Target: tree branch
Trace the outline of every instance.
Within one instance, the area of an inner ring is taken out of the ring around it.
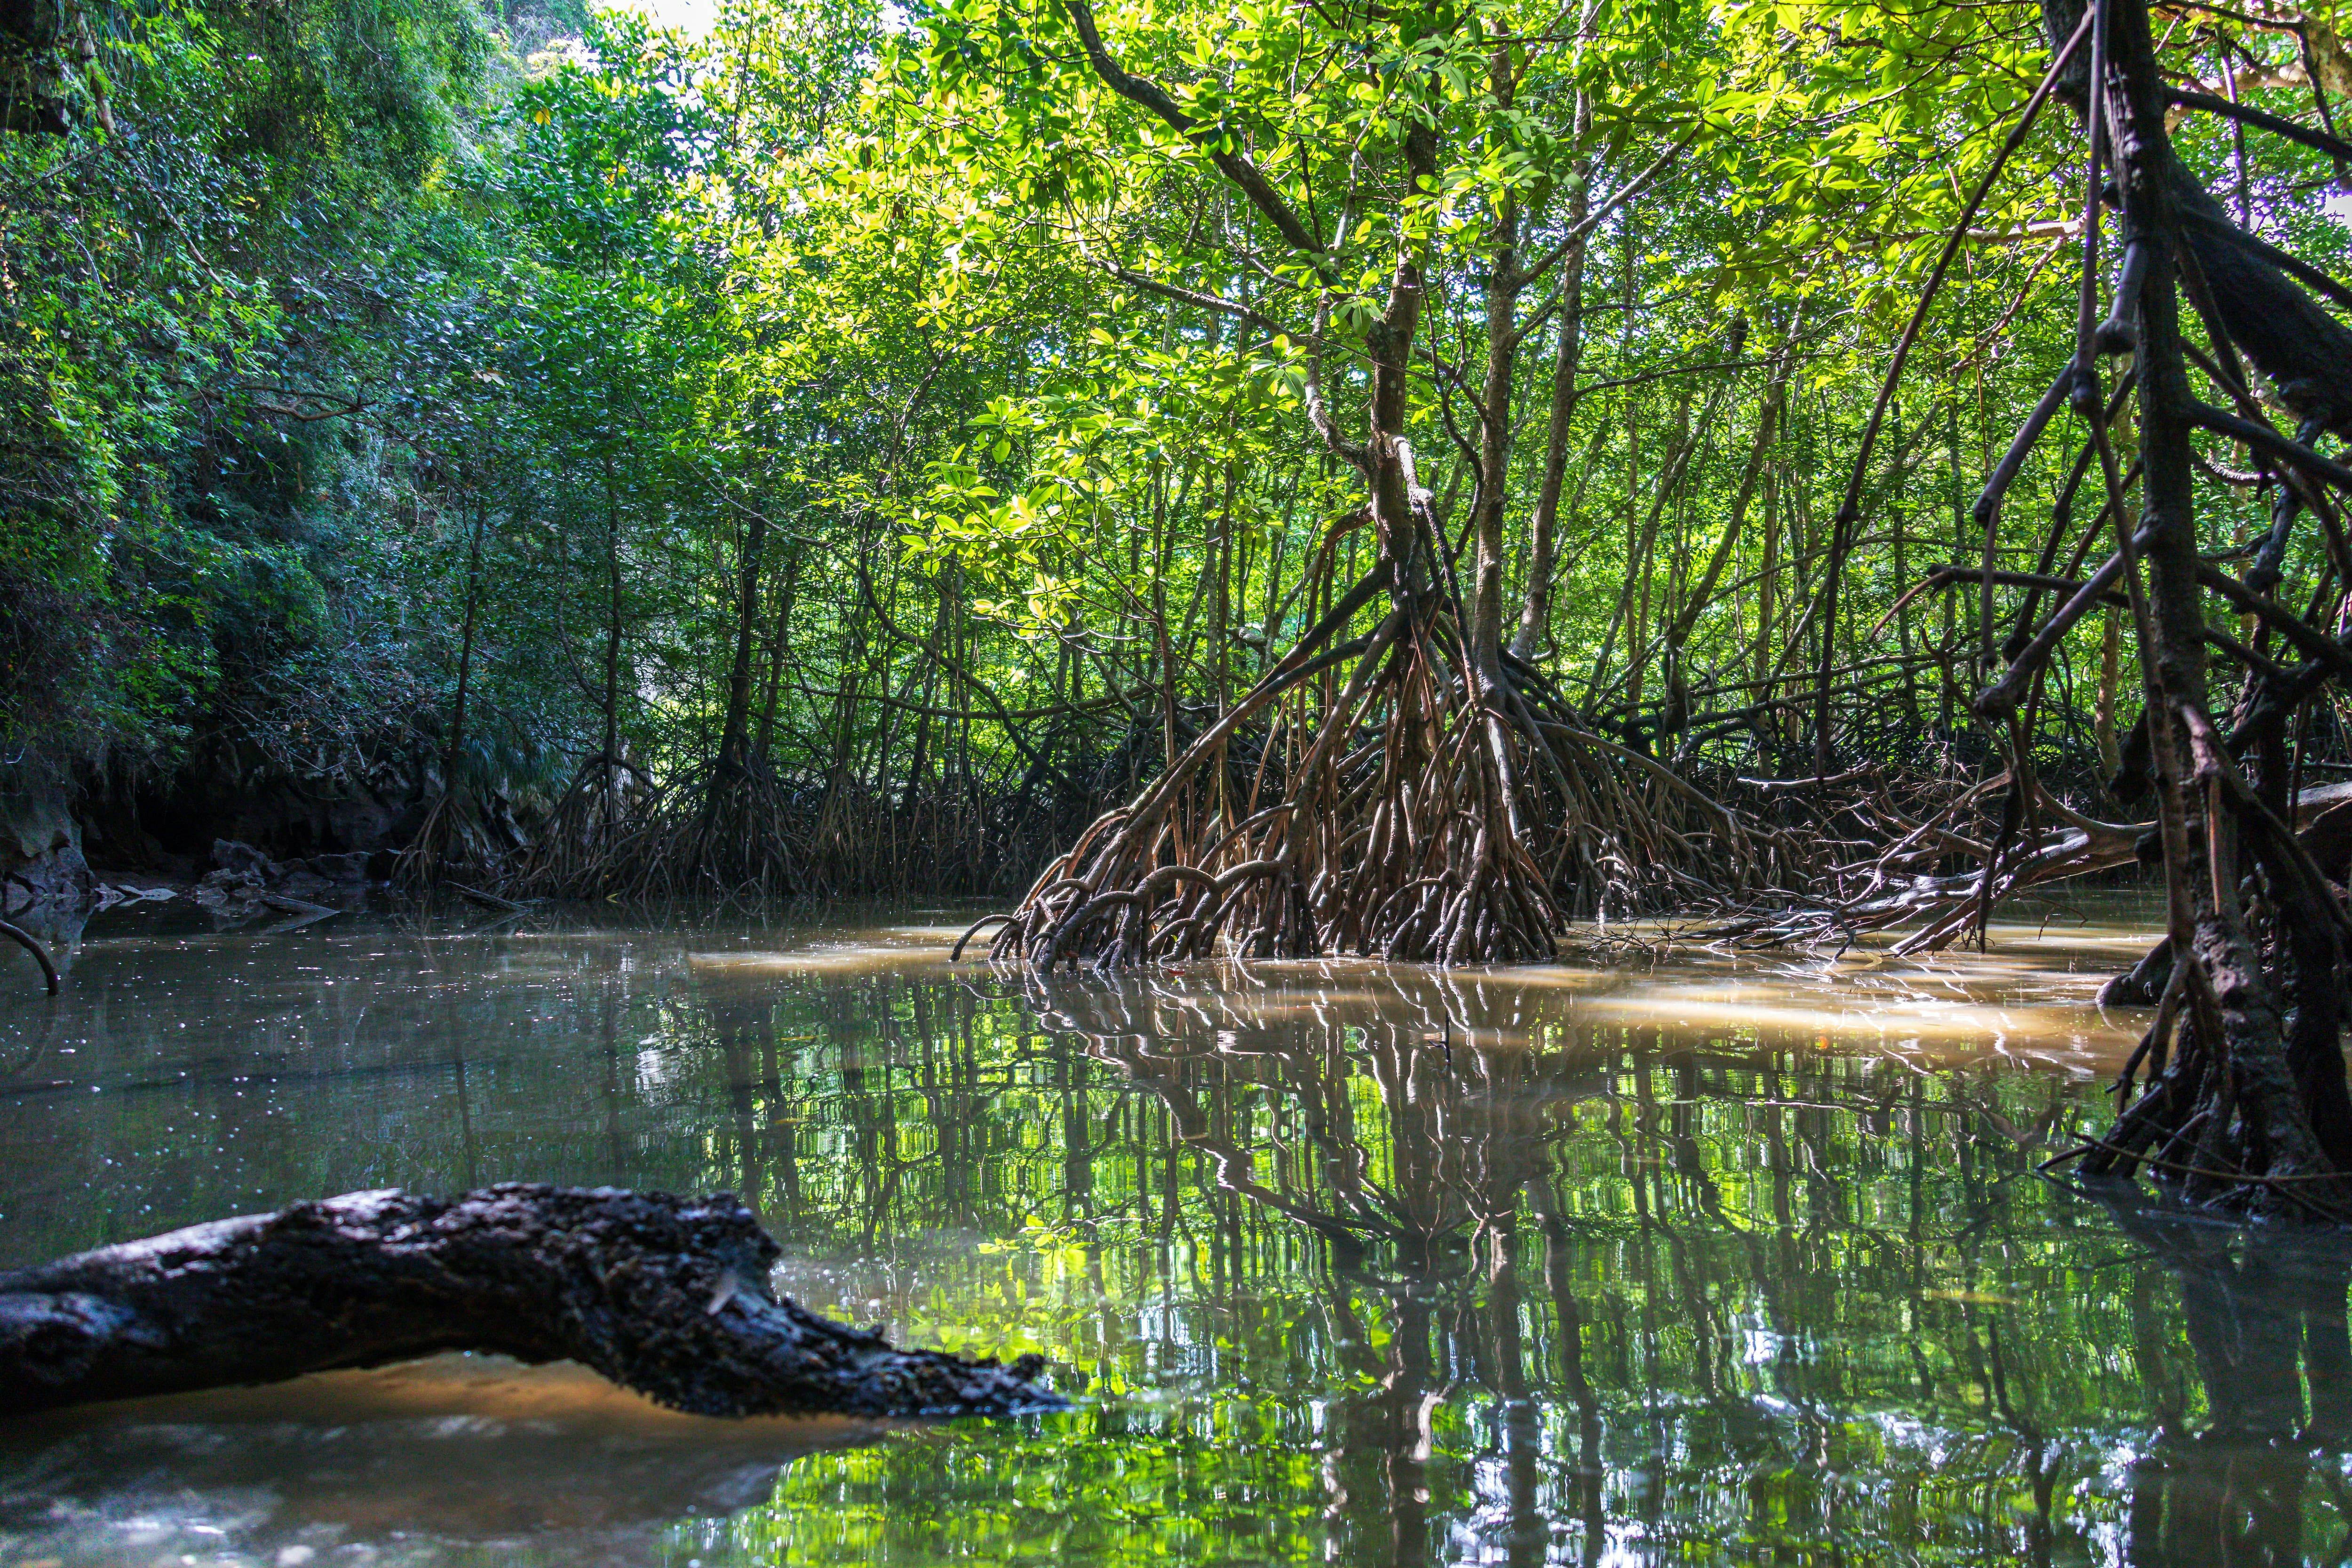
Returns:
[[[1129,74],[1105,47],[1088,0],[1059,0],[1064,13],[1076,30],[1087,58],[1100,79],[1117,94],[1148,110],[1202,150],[1222,174],[1237,186],[1295,248],[1315,259],[1318,271],[1328,261],[1326,248],[1245,153],[1221,150],[1214,144],[1223,138],[1222,127],[1204,125],[1185,112],[1169,93],[1151,81]]]

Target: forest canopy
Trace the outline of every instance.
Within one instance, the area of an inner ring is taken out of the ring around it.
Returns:
[[[2034,5],[1475,1],[1408,10],[1066,0],[731,0],[698,39],[628,13],[435,0],[31,0],[1,16],[7,126],[0,140],[0,750],[17,788],[62,780],[100,839],[194,854],[224,795],[364,798],[424,858],[569,893],[1020,891],[1052,853],[1170,766],[1371,572],[1387,538],[1367,452],[1393,437],[1435,546],[1422,561],[1465,669],[1502,669],[1615,768],[1656,763],[1710,790],[1872,766],[1895,778],[1975,776],[2010,743],[1971,704],[2015,652],[1994,645],[2084,571],[2091,533],[1979,528],[1969,506],[2076,347],[2086,143],[2059,113],[2007,145],[2051,63],[2050,21]],[[2181,106],[2168,119],[2179,153],[2240,225],[2301,266],[2342,262],[2348,171],[2324,145],[2352,71],[2332,10],[2177,5],[2152,13],[2167,83],[2326,134],[2300,141]],[[2135,624],[2118,597],[2063,631],[2025,713],[2024,752],[2061,808],[2099,820],[2141,701]],[[1555,892],[1569,913],[1670,903],[1695,874],[1675,847],[1692,834],[1648,808],[1596,834]],[[2199,460],[2228,481],[2197,523],[2212,552],[2264,537],[2273,488],[2219,440]],[[2072,437],[2028,453],[2009,504],[2064,518],[2084,479]],[[2323,571],[2325,541],[2308,528],[2282,541],[2286,579]],[[1952,872],[1979,830],[1958,823],[1912,869]],[[313,811],[281,849],[348,848]],[[1272,733],[1226,766],[1265,777]],[[1369,600],[1333,635],[1380,635]],[[1763,847],[1756,886],[1795,873]],[[1897,342],[1908,363],[1876,405]]]

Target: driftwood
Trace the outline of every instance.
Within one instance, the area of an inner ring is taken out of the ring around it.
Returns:
[[[731,1194],[693,1200],[667,1194],[509,1184],[441,1200],[392,1190],[358,1193],[195,1226],[0,1276],[0,1413],[19,1413],[101,1400],[280,1381],[315,1371],[377,1365],[445,1351],[488,1351],[534,1363],[570,1359],[677,1411],[712,1415],[828,1412],[876,1416],[1002,1414],[1059,1405],[1034,1353],[1005,1365],[930,1352],[893,1350],[879,1334],[833,1322],[770,1292],[765,1282],[779,1248]]]

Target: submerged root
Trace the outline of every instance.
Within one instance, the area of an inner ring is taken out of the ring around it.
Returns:
[[[31,954],[41,970],[47,992],[54,996],[59,991],[59,974],[53,960],[38,941],[29,933],[7,921],[0,921],[0,936],[22,947]]]
[[[2275,1016],[2244,1005],[2260,997],[2244,992],[2228,1000],[2211,994],[2200,964],[2179,965],[2116,1089],[2121,1109],[2112,1127],[2051,1161],[2079,1160],[2083,1175],[2125,1182],[2144,1172],[2163,1188],[2192,1205],[2352,1223],[2352,1151],[2344,1147],[2343,1086],[2339,1066],[2332,1095],[2296,1069],[2295,1052]]]
[[[2103,991],[2103,1001],[2133,1002],[2154,991],[2155,1015],[2116,1082],[2117,1116],[2109,1131],[2060,1157],[2081,1158],[2084,1175],[2127,1180],[2143,1171],[2188,1204],[2352,1223],[2352,1105],[2339,1039],[2347,1016],[2344,955],[2352,929],[2337,884],[2351,851],[2336,812],[2321,811],[2308,826],[2290,825],[2305,813],[2274,811],[2241,774],[2201,711],[2185,704],[2174,710],[2200,775],[2165,800],[2170,834],[2208,844],[2235,840],[2247,868],[2233,888],[2210,874],[2204,885],[2173,889],[2173,931],[2130,972]]]

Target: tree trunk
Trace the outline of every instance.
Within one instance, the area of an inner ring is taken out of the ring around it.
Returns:
[[[619,765],[618,715],[620,701],[623,631],[622,572],[619,547],[619,510],[610,457],[606,454],[603,465],[606,501],[605,560],[607,581],[607,633],[604,663],[601,763],[606,771],[603,799],[611,802],[611,771]]]
[[[1777,581],[1780,569],[1780,550],[1779,463],[1769,464],[1762,479],[1765,488],[1763,534],[1757,585],[1757,604],[1752,679],[1757,683],[1753,700],[1759,704],[1769,703],[1773,697],[1774,652],[1777,608],[1776,602]]]
[[[1518,335],[1517,305],[1525,282],[1520,271],[1518,240],[1521,215],[1517,191],[1507,187],[1495,205],[1494,233],[1486,294],[1486,359],[1482,386],[1473,527],[1476,548],[1466,637],[1470,660],[1483,689],[1493,689],[1501,680],[1505,516],[1512,432],[1512,401]],[[1496,44],[1489,62],[1489,90],[1501,111],[1509,111],[1516,85],[1510,44]]]
[[[2199,558],[2190,433],[2204,411],[2189,384],[2178,307],[2184,291],[2206,305],[2220,363],[2232,367],[2242,352],[2310,421],[2306,439],[2352,405],[2332,401],[2331,384],[2352,378],[2351,334],[2252,250],[2174,153],[2166,132],[2167,101],[2144,0],[2109,0],[2086,50],[2077,50],[2059,89],[2084,113],[2120,195],[2123,273],[2139,276],[2137,298],[2119,297],[2136,352],[2145,519],[2136,534],[2101,415],[2095,354],[2116,346],[2084,317],[2072,396],[2091,426],[2116,526],[2126,574],[2139,636],[2147,755],[2163,847],[2176,997],[2124,1076],[2126,1098],[2143,1058],[2151,1081],[2084,1161],[2089,1173],[2129,1173],[2144,1158],[2189,1198],[2344,1218],[2352,1212],[2352,1109],[2341,1051],[2343,903],[2263,797],[2284,803],[2282,725],[2326,679],[2323,672],[2296,698],[2255,672],[2229,736],[2210,713],[2204,593],[2215,590],[2241,609],[2265,605],[2313,648],[2330,639],[2259,596],[2252,567],[2242,583],[2222,577]],[[2054,48],[2079,26],[2082,6],[2053,0],[2044,9]],[[2253,758],[2259,792],[2239,775],[2239,754]]]
[[[1579,781],[1637,763],[1590,733],[1549,682],[1503,649],[1500,593],[1517,298],[1555,258],[1522,273],[1515,196],[1498,206],[1486,312],[1488,340],[1472,533],[1478,542],[1468,594],[1456,580],[1437,507],[1408,442],[1417,335],[1427,303],[1430,238],[1401,226],[1381,314],[1361,328],[1361,365],[1369,380],[1360,443],[1346,437],[1324,399],[1324,359],[1352,334],[1333,330],[1333,303],[1345,290],[1328,247],[1254,164],[1154,84],[1129,75],[1103,45],[1086,0],[1060,0],[1097,78],[1188,140],[1285,239],[1318,279],[1304,391],[1307,417],[1332,453],[1362,476],[1367,504],[1336,524],[1304,566],[1307,627],[1261,680],[1126,805],[1097,819],[1002,921],[992,951],[1049,969],[1064,958],[1102,965],[1204,955],[1230,927],[1234,952],[1257,957],[1347,952],[1448,964],[1550,957],[1565,923],[1571,861],[1609,880],[1640,874],[1668,838],[1652,832],[1636,791]],[[1409,117],[1387,179],[1407,191],[1436,188],[1439,121]],[[1263,761],[1239,790],[1198,787],[1197,779],[1251,721],[1259,723]],[[1490,57],[1492,90],[1508,96],[1516,46]],[[1353,558],[1364,523],[1377,541],[1370,569],[1358,576]],[[1699,836],[1675,836],[1670,854],[1693,853]],[[1713,819],[1727,841],[1742,831],[1726,813]]]
[[[739,570],[736,600],[736,633],[717,770],[712,785],[714,795],[743,773],[748,740],[752,682],[752,662],[758,619],[760,579],[766,544],[767,521],[761,513],[752,512],[749,517]]]
[[[787,548],[783,579],[775,613],[759,729],[752,746],[752,759],[764,769],[769,759],[781,696],[782,678],[791,652],[790,628],[795,603],[802,552],[796,541]]]
[[[0,1413],[17,1414],[89,1402],[281,1381],[320,1370],[372,1366],[448,1351],[494,1352],[532,1363],[571,1359],[676,1410],[720,1417],[814,1411],[887,1416],[1013,1413],[1063,1404],[1042,1380],[1044,1358],[1030,1353],[1007,1366],[937,1352],[892,1350],[878,1334],[832,1322],[768,1290],[769,1270],[781,1250],[738,1200],[509,1184],[441,1200],[391,1191],[362,1192],[200,1226],[0,1276]]]
[[[474,499],[474,519],[470,533],[461,634],[461,645],[448,741],[444,751],[444,798],[455,794],[466,731],[471,673],[479,605],[483,534],[486,524],[486,504],[478,494]]]
[[[1789,377],[1793,368],[1795,340],[1794,333],[1781,344],[1759,402],[1757,432],[1737,487],[1723,532],[1697,583],[1691,587],[1682,606],[1665,634],[1669,668],[1678,669],[1683,647],[1711,599],[1723,573],[1735,552],[1778,429]]]
[[[1590,213],[1589,170],[1582,170],[1570,199],[1566,219],[1572,236],[1560,261],[1559,304],[1561,322],[1555,353],[1542,479],[1529,526],[1529,550],[1525,595],[1519,624],[1511,645],[1513,655],[1523,662],[1534,658],[1549,635],[1552,582],[1557,567],[1559,518],[1571,425],[1580,395],[1577,385],[1583,338],[1582,289],[1588,243],[1583,228]],[[1572,122],[1574,134],[1580,139],[1590,128],[1590,95],[1579,87]]]
[[[2111,777],[2122,768],[2115,721],[2120,685],[2120,634],[2123,617],[2115,606],[2105,609],[2101,644],[2101,668],[2094,710],[2094,734],[2103,770]]]

